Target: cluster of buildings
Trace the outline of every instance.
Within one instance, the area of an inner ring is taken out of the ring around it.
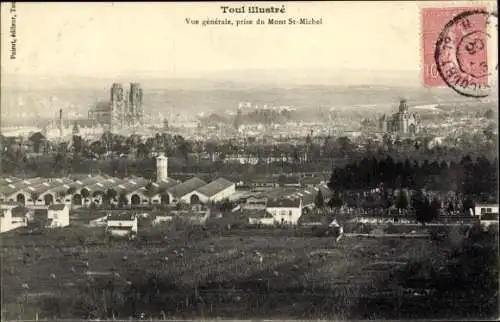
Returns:
[[[70,222],[70,206],[66,204],[57,204],[27,207],[14,202],[10,202],[0,204],[0,210],[1,214],[0,221],[0,231],[1,233],[22,227],[43,228],[60,228],[69,226]]]
[[[61,203],[68,204],[73,208],[94,205],[98,206],[106,202],[117,205],[119,204],[136,206],[141,205],[157,204],[168,205],[178,203],[200,203],[219,202],[235,193],[235,184],[221,177],[211,182],[206,182],[199,178],[194,177],[184,182],[180,182],[168,177],[168,158],[160,155],[157,159],[157,182],[152,182],[143,178],[135,177],[122,179],[113,177],[93,176],[74,178],[58,178],[54,179],[40,178],[24,179],[14,178],[2,178],[0,186],[0,202],[13,202],[23,205],[44,205],[48,206]]]
[[[118,83],[114,83],[111,88],[109,101],[98,102],[94,108],[89,111],[88,118],[91,121],[101,125],[110,130],[114,130],[134,126],[141,123],[143,118],[143,91],[139,83],[130,83],[127,88],[123,85]]]
[[[321,189],[326,196],[329,190],[324,182],[322,186],[302,188],[297,182],[278,184],[263,187],[258,184],[244,193],[240,190],[236,191],[236,184],[224,178],[218,178],[210,182],[205,181],[197,177],[193,177],[183,182],[168,177],[168,158],[160,154],[157,158],[157,180],[152,182],[144,178],[135,177],[123,178],[96,176],[84,176],[68,178],[39,178],[23,179],[12,177],[0,178],[0,202],[2,206],[2,232],[26,225],[30,218],[44,223],[44,227],[64,227],[69,225],[69,211],[82,207],[97,207],[104,204],[114,205],[119,209],[125,209],[129,206],[135,207],[157,205],[171,213],[183,211],[190,214],[199,213],[195,215],[206,221],[207,214],[206,207],[193,212],[192,207],[219,203],[225,200],[235,201],[242,207],[239,209],[251,210],[249,218],[257,218],[251,214],[264,211],[273,223],[297,224],[304,208],[313,206],[316,195]],[[116,219],[122,223],[117,227],[129,227],[127,231],[135,230],[137,217],[132,217],[126,220]],[[113,228],[113,220],[108,219],[108,226]],[[182,205],[187,206],[190,210],[180,209]]]
[[[243,199],[245,199],[241,206],[242,211],[245,212],[249,220],[249,224],[268,225],[297,225],[304,212],[313,210],[315,207],[315,199],[320,191],[325,203],[328,201],[332,194],[331,190],[327,187],[326,182],[321,184],[309,187],[290,186],[286,187],[275,187],[269,190],[265,190],[258,192],[252,192]]]

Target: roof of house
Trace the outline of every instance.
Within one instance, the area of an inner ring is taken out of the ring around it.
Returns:
[[[113,227],[107,227],[112,230],[113,230],[117,231],[115,230],[121,231],[119,230],[124,231],[128,231],[132,230],[132,227],[130,226],[111,226]]]
[[[131,221],[136,219],[137,218],[135,214],[136,213],[129,213],[125,212],[123,213],[111,213],[107,215],[107,220],[118,221]]]
[[[278,178],[278,182],[284,184],[298,184],[301,182],[301,178],[294,176],[283,176],[285,177]]]
[[[322,177],[304,177],[306,178],[302,178],[301,180],[303,184],[310,184],[315,185],[319,184],[323,181],[326,180]]]
[[[40,132],[37,132],[33,133],[33,134],[29,136],[28,140],[31,141],[45,140],[46,139],[44,135]]]
[[[207,183],[197,177],[194,177],[186,181],[168,189],[167,191],[175,197],[181,197],[202,187],[206,185]]]
[[[213,196],[218,193],[224,190],[233,185],[234,185],[234,183],[221,177],[205,185],[198,189],[197,188],[197,192],[206,196],[209,197]]]
[[[249,213],[248,216],[250,218],[260,219],[265,218],[273,218],[273,215],[269,213],[264,210],[260,211],[257,211]]]
[[[65,204],[53,204],[48,207],[49,210],[59,211],[62,210],[67,207],[66,206]]]
[[[276,178],[269,177],[266,177],[262,178],[255,178],[250,181],[255,184],[256,183],[278,183],[278,179]]]
[[[282,198],[278,199],[269,199],[267,203],[267,208],[299,208],[301,203],[301,199],[297,198],[293,199],[289,198]]]

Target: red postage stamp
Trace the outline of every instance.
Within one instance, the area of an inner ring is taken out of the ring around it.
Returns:
[[[488,30],[488,25],[494,15],[489,13],[486,8],[477,7],[473,8],[455,7],[451,8],[423,8],[421,12],[422,24],[422,46],[423,64],[422,69],[424,85],[428,87],[439,87],[448,86],[457,92],[465,96],[476,97],[484,97],[489,88],[488,81],[490,68],[488,66],[487,45],[489,37]]]

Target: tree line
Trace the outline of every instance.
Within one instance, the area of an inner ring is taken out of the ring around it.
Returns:
[[[349,190],[375,188],[382,185],[386,188],[406,188],[416,190],[426,189],[437,191],[451,191],[478,197],[497,197],[498,183],[498,159],[491,160],[481,155],[474,160],[467,154],[459,162],[433,161],[425,160],[421,162],[406,160],[397,162],[390,156],[381,159],[364,157],[360,162],[351,162],[343,167],[335,167],[330,178],[330,187],[335,190]]]

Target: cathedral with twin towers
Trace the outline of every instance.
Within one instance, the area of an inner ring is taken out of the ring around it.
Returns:
[[[134,126],[142,123],[143,117],[143,91],[139,83],[131,83],[127,85],[115,83],[111,85],[110,94],[110,101],[98,102],[94,108],[89,113],[89,119],[90,119],[110,129],[114,129]]]

